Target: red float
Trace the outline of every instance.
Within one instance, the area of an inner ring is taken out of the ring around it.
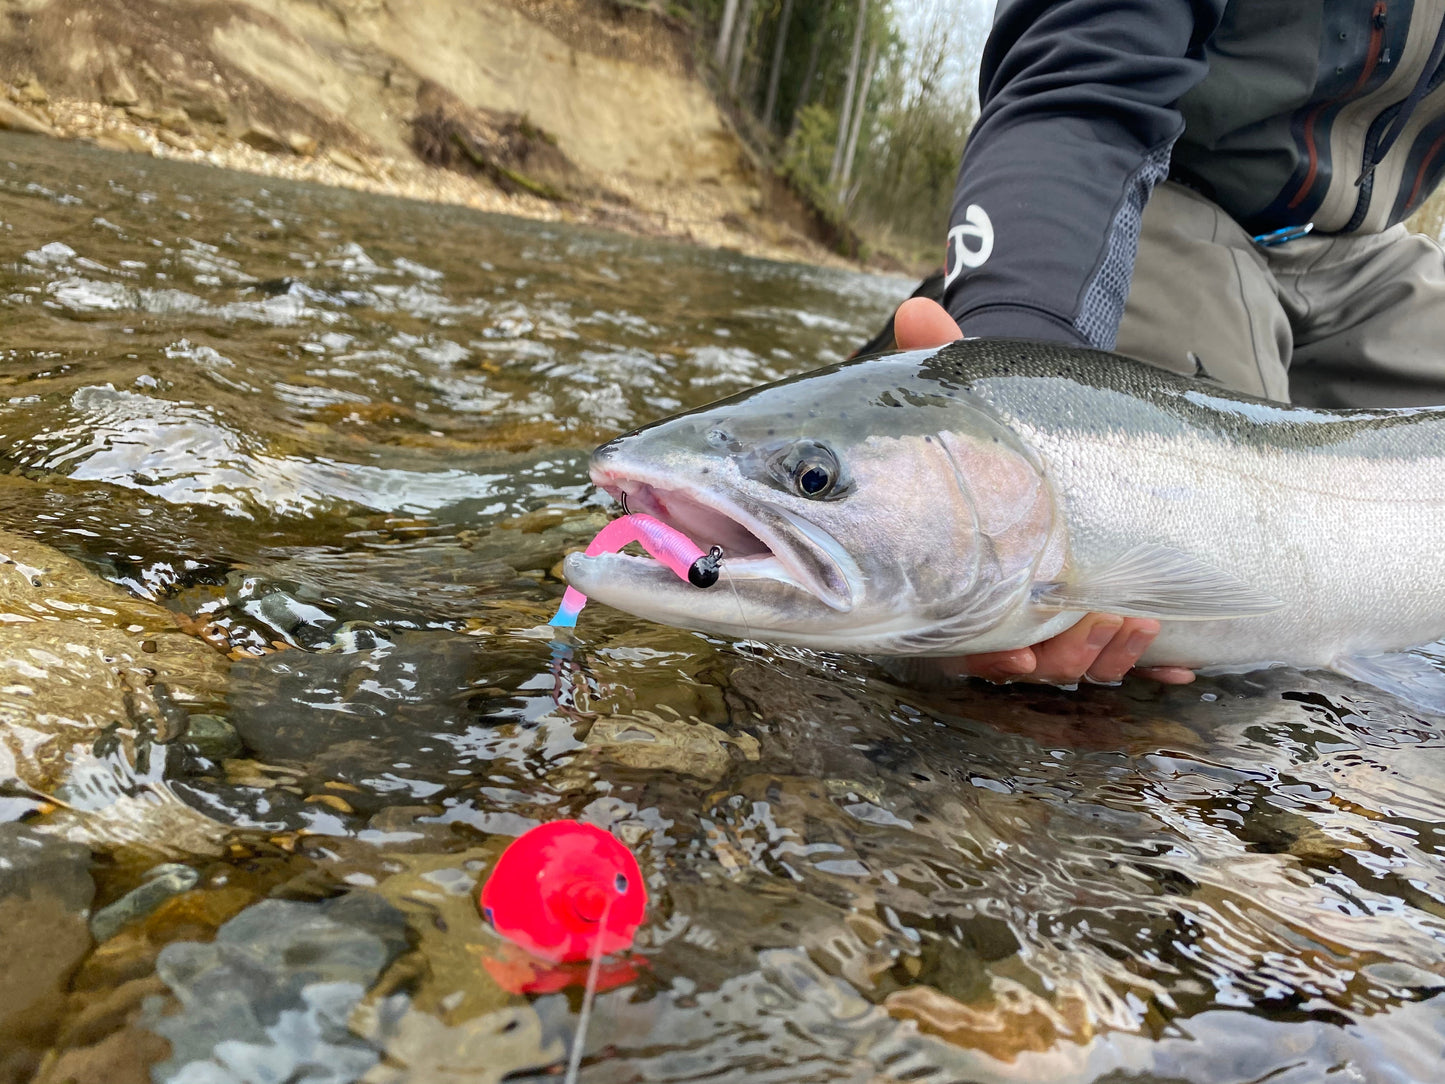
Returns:
[[[480,911],[498,933],[540,959],[558,964],[580,961],[629,949],[644,916],[648,898],[639,865],[630,851],[611,834],[595,826],[570,820],[545,823],[523,834],[506,848],[483,886],[479,899]]]

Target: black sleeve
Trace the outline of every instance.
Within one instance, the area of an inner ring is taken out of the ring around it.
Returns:
[[[1109,349],[1114,343],[1137,251],[1140,213],[1155,184],[1167,174],[1170,150],[1184,125],[1176,101],[1206,74],[1203,45],[1223,14],[1224,0],[999,0],[994,26],[984,52],[980,76],[981,115],[968,141],[955,194],[948,242],[945,305],[969,336],[1012,336],[1076,342]]]

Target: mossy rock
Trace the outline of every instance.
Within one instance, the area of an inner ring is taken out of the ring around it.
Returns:
[[[79,752],[90,752],[108,730],[124,745],[141,732],[158,741],[180,736],[189,714],[222,708],[228,662],[218,651],[181,629],[167,609],[132,596],[55,549],[23,536],[0,530],[0,778],[17,779],[26,786],[51,794],[66,778],[69,766]]]

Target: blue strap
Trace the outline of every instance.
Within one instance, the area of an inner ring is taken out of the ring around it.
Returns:
[[[1271,247],[1284,244],[1301,238],[1309,234],[1313,229],[1313,222],[1301,225],[1291,226],[1259,234],[1252,237],[1254,243],[1263,247]]]

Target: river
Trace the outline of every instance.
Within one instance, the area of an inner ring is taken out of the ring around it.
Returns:
[[[578,1024],[579,991],[510,993],[504,946],[476,914],[477,886],[509,840],[541,821],[573,816],[609,828],[637,854],[652,900],[634,952],[597,999],[582,1061],[582,1081],[1202,1081],[1437,1080],[1445,1054],[1445,746],[1438,724],[1343,678],[1285,671],[1203,680],[1189,687],[969,688],[943,696],[902,688],[865,660],[726,643],[589,606],[569,654],[539,632],[562,592],[556,565],[616,511],[586,481],[587,450],[624,428],[844,356],[875,329],[906,283],[8,136],[0,140],[0,716],[0,1034],[0,1080],[472,1082],[558,1079]]]

